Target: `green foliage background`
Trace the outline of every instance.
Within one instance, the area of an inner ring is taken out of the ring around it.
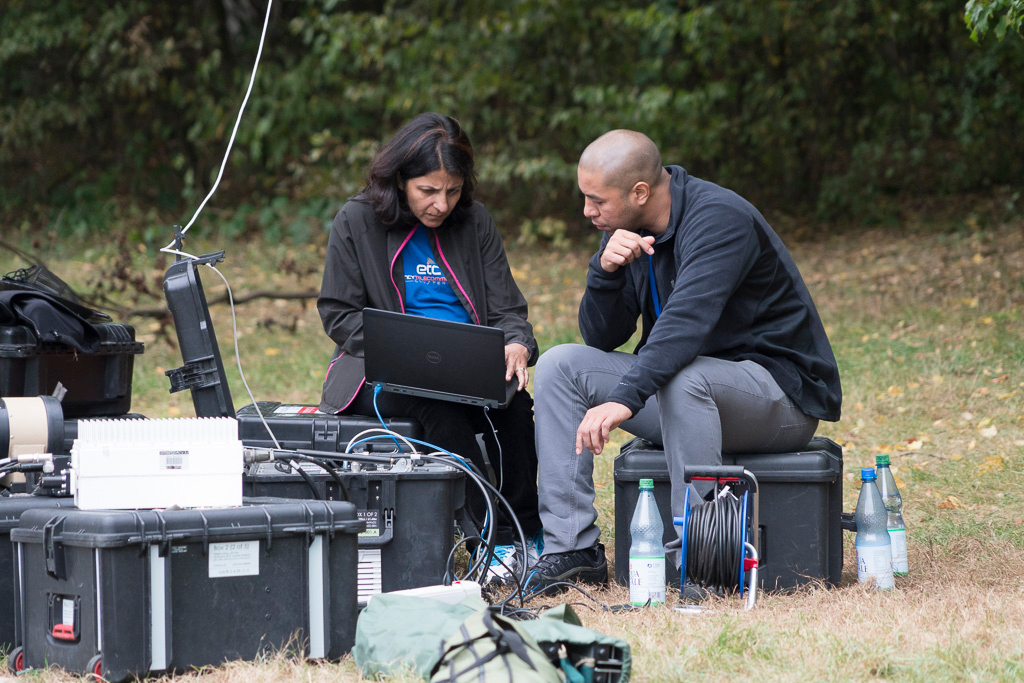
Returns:
[[[832,218],[879,218],[887,196],[908,194],[953,196],[1001,185],[1019,186],[1024,175],[1024,137],[1014,134],[1024,113],[1024,40],[971,42],[962,0],[739,0],[624,2],[608,0],[352,0],[276,0],[257,81],[214,209],[219,230],[233,236],[258,229],[305,242],[358,186],[378,142],[417,112],[438,109],[463,120],[477,145],[483,198],[506,226],[582,226],[573,170],[580,151],[593,138],[612,127],[639,128],[660,144],[665,160],[736,189],[756,202]],[[185,222],[214,179],[253,65],[266,5],[258,0],[112,0],[101,3],[84,0],[8,0],[0,18],[0,211],[7,225],[57,226],[59,233],[90,234],[127,215],[160,227]]]

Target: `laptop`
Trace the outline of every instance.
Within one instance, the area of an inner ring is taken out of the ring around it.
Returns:
[[[385,391],[492,408],[504,408],[510,403],[518,386],[517,377],[505,382],[504,332],[497,328],[423,317],[370,308],[365,308],[363,314],[366,383],[380,384]]]

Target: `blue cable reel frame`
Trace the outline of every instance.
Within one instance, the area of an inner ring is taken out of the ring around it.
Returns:
[[[737,570],[736,588],[741,596],[746,589],[747,560],[753,560],[753,568],[756,578],[756,569],[759,555],[756,530],[758,523],[758,511],[757,502],[758,486],[756,478],[749,470],[735,466],[719,466],[717,467],[684,468],[684,482],[688,483],[694,479],[715,481],[716,497],[722,482],[743,482],[745,486],[741,500],[741,519],[745,521],[741,525],[741,560]],[[681,547],[680,582],[681,590],[686,581],[687,555],[690,541],[689,534],[689,521],[692,516],[690,502],[691,489],[687,486],[684,499],[684,513],[682,517],[673,517],[673,525],[681,527]],[[753,551],[754,558],[747,557],[749,551]],[[756,587],[752,585],[748,589],[756,592]],[[750,601],[748,608],[754,604]]]

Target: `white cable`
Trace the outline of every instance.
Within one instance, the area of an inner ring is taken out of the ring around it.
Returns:
[[[242,116],[251,93],[255,79],[268,27],[273,0],[268,0],[267,10],[256,57],[247,90],[237,116],[217,177],[213,186],[181,233],[183,235],[188,231],[218,187],[224,172]],[[159,251],[167,253],[179,253],[171,250],[176,241],[172,241],[168,246]]]
[[[346,447],[344,453],[350,453],[353,444],[359,440],[364,434],[378,433],[387,435],[391,437],[396,437],[402,440],[409,447],[412,457],[416,457],[417,453],[416,449],[406,437],[394,431],[382,428],[371,428],[362,431],[351,438]]]
[[[494,426],[489,415],[489,410],[485,405],[484,410],[485,417],[490,426],[498,448],[498,457],[499,461],[498,474],[498,481],[497,490],[501,492],[503,484],[503,454],[501,445],[496,428]]]
[[[237,323],[231,288],[227,280],[219,270],[211,264],[205,264],[217,274],[222,280],[226,286],[232,318],[233,338],[237,365],[242,382],[256,412],[274,443],[275,447],[280,451],[281,447],[273,432],[266,421],[262,413],[259,409],[257,402],[252,393],[246,379],[242,368],[240,352],[238,342],[238,336]]]

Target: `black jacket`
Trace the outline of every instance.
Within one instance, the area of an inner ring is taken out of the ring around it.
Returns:
[[[385,226],[379,222],[368,204],[349,200],[334,219],[329,241],[321,290],[317,305],[326,333],[337,345],[325,379],[320,409],[325,412],[340,412],[352,401],[364,382],[362,310],[367,307],[403,312],[405,299],[404,271],[400,252],[411,230],[410,226]],[[504,330],[506,345],[513,342],[521,343],[529,350],[530,364],[535,362],[538,352],[531,325],[527,320],[527,304],[511,274],[501,239],[493,220],[482,204],[476,201],[461,224],[447,221],[438,228],[429,230],[431,249],[458,298],[474,322]]]
[[[833,422],[840,418],[841,388],[837,364],[814,303],[786,247],[758,211],[748,202],[729,190],[691,176],[681,167],[670,165],[672,205],[668,229],[655,240],[654,273],[663,310],[656,322],[649,284],[649,263],[646,255],[612,273],[604,272],[599,259],[609,236],[605,235],[599,250],[590,261],[586,290],[579,311],[579,325],[586,345],[611,351],[627,342],[635,331],[637,318],[643,316],[642,338],[635,351],[640,360],[622,379],[608,399],[625,405],[635,414],[651,396],[699,355],[734,361],[751,360],[765,367],[783,390],[806,415]]]

